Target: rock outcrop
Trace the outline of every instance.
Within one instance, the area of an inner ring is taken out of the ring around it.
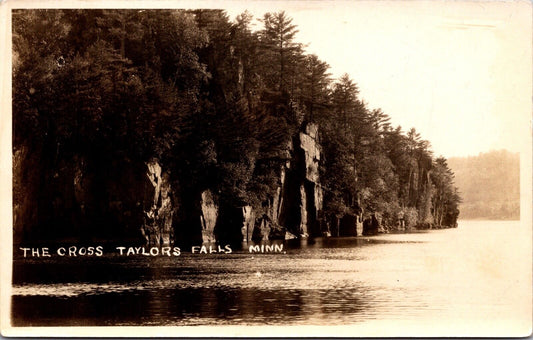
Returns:
[[[295,161],[301,164],[296,164],[295,169],[303,172],[303,174],[296,174],[295,178],[299,177],[300,186],[299,190],[300,194],[300,223],[299,230],[293,230],[302,237],[313,236],[319,236],[321,233],[319,222],[319,213],[323,207],[323,190],[320,184],[319,166],[321,150],[318,138],[318,125],[309,123],[305,127],[304,131],[300,132],[298,138],[298,146],[295,153]]]
[[[37,224],[38,216],[38,210],[36,202],[38,197],[39,179],[39,171],[31,171],[31,169],[39,169],[39,162],[35,152],[31,152],[27,146],[14,151],[12,160],[13,192],[13,230],[14,242],[17,244],[27,239],[31,232],[32,227]]]
[[[216,242],[215,232],[215,227],[217,222],[218,214],[218,207],[214,200],[213,194],[210,190],[206,190],[201,193],[201,214],[200,218],[201,226],[202,238],[202,242],[209,243]]]
[[[286,217],[288,213],[287,203],[290,189],[287,182],[287,175],[291,170],[291,159],[293,152],[293,142],[289,141],[285,147],[285,153],[284,157],[288,160],[279,169],[279,182],[274,196],[264,204],[261,210],[265,212],[259,214],[255,212],[253,207],[251,207],[251,212],[254,216],[255,220],[251,239],[249,239],[250,233],[246,235],[247,241],[265,241],[271,239],[285,239],[287,233],[286,224]]]
[[[315,124],[307,123],[304,131],[299,133],[299,139],[300,143],[299,147],[304,151],[305,159],[304,157],[305,171],[305,179],[313,183],[318,184],[319,182],[319,170],[318,170],[320,158],[320,146],[318,142],[318,126]]]
[[[364,230],[363,225],[363,221],[360,214],[357,215],[353,214],[345,214],[339,221],[338,234],[335,236],[362,236]]]
[[[307,123],[305,127],[293,140],[290,160],[282,170],[280,177],[281,181],[279,201],[279,205],[275,206],[279,214],[273,216],[273,221],[278,222],[282,226],[290,233],[299,237],[304,238],[310,236],[319,236],[321,233],[319,219],[319,214],[322,209],[323,201],[323,191],[321,186],[319,177],[320,147],[318,139],[318,129],[316,124]]]
[[[365,219],[363,223],[363,235],[374,235],[378,234],[380,227],[380,222],[374,213],[370,217]]]
[[[171,187],[169,181],[169,173],[163,172],[157,160],[152,160],[146,164],[147,168],[145,186],[144,209],[144,222],[141,228],[141,232],[145,239],[148,246],[167,246],[173,243],[174,239],[172,222],[173,212],[171,196]]]
[[[243,237],[243,242],[248,242],[252,240],[252,238],[255,226],[255,213],[252,207],[250,206],[245,206],[240,209],[242,209],[243,223],[241,230]]]
[[[279,184],[274,195],[261,209],[265,213],[257,214],[253,207],[248,206],[242,207],[242,241],[263,241],[271,239],[289,239],[297,237],[302,238],[321,235],[320,224],[320,213],[323,207],[323,190],[320,184],[319,167],[321,149],[318,140],[318,127],[314,124],[306,124],[304,129],[295,136],[286,146],[286,162],[279,170]]]

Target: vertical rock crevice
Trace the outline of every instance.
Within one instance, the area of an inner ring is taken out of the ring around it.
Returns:
[[[307,123],[302,130],[293,138],[290,161],[282,170],[280,177],[281,181],[279,201],[279,206],[276,206],[279,218],[277,222],[286,229],[288,238],[296,237],[305,238],[311,236],[317,236],[321,235],[320,220],[320,214],[323,204],[323,190],[320,184],[319,171],[319,166],[321,149],[318,139],[318,129],[317,124]]]

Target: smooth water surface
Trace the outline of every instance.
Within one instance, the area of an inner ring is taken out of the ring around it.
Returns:
[[[457,229],[436,230],[406,234],[391,234],[368,237],[336,239],[320,239],[296,245],[286,244],[283,253],[251,254],[245,251],[228,254],[192,254],[184,252],[178,257],[106,256],[95,258],[17,258],[14,264],[12,308],[12,322],[14,326],[62,326],[155,325],[159,326],[208,325],[375,325],[381,327],[399,322],[413,325],[447,329],[455,327],[509,327],[513,329],[526,325],[531,314],[531,243],[523,238],[531,234],[517,222],[462,221]]]

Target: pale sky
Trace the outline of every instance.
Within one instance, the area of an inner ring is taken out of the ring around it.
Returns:
[[[285,10],[299,29],[296,40],[309,45],[307,51],[315,54],[330,64],[332,73],[336,78],[346,71],[359,86],[361,98],[372,108],[380,108],[392,118],[393,125],[401,125],[404,131],[414,126],[432,145],[435,154],[447,157],[473,155],[493,149],[505,148],[512,151],[520,151],[529,142],[531,113],[531,47],[531,3],[527,1],[393,1],[298,1],[278,2],[229,2],[228,14],[233,18],[246,7],[256,18],[267,12]]]

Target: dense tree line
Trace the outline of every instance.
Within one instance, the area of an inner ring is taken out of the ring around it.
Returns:
[[[290,159],[286,147],[305,124],[318,124],[322,154],[320,170],[324,192],[323,230],[349,214],[361,216],[377,213],[385,226],[396,226],[402,218],[410,226],[454,226],[458,215],[459,194],[453,184],[453,175],[443,158],[434,158],[429,145],[414,129],[405,132],[391,126],[389,116],[380,110],[370,110],[360,97],[356,83],[346,74],[335,81],[328,72],[329,65],[314,55],[305,53],[305,47],[296,40],[297,27],[285,12],[267,13],[261,19],[262,29],[252,30],[252,16],[246,11],[232,21],[223,10],[13,10],[13,106],[14,202],[34,201],[35,209],[15,223],[31,230],[38,224],[41,229],[76,235],[109,235],[109,224],[119,234],[135,229],[135,189],[128,186],[147,160],[156,159],[168,170],[176,196],[191,198],[177,200],[181,208],[175,223],[186,225],[194,224],[187,212],[196,209],[194,205],[202,190],[209,189],[216,193],[221,215],[229,214],[231,207],[250,205],[260,212],[268,207],[280,182],[280,168]],[[83,179],[76,175],[77,168],[96,174],[90,180],[91,194],[72,192],[66,194],[65,178]],[[239,229],[229,225],[220,229],[229,237]],[[69,196],[84,201],[81,207],[74,207]],[[131,193],[121,200],[114,196],[118,191]],[[132,215],[115,213],[113,209],[132,211]],[[74,231],[56,230],[74,225]]]

